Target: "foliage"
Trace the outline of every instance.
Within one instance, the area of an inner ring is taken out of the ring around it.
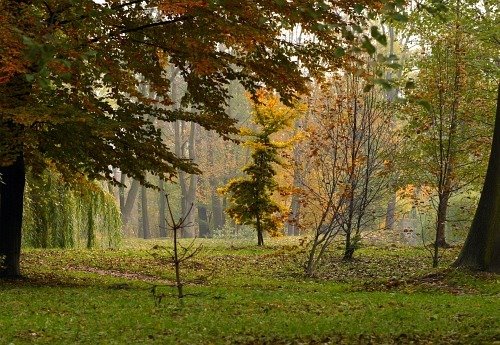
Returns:
[[[160,133],[154,125],[155,121],[191,120],[223,134],[234,132],[234,122],[225,112],[228,95],[227,86],[233,80],[239,80],[254,96],[263,84],[278,91],[285,101],[290,101],[296,93],[306,91],[307,77],[301,72],[306,68],[310,74],[319,72],[329,64],[339,64],[339,58],[331,54],[332,50],[344,44],[356,45],[356,38],[349,28],[352,23],[364,24],[366,14],[378,8],[379,3],[350,1],[318,6],[315,1],[305,1],[298,6],[289,2],[259,1],[228,2],[210,1],[205,2],[187,1],[173,2],[158,0],[146,3],[113,1],[102,3],[89,0],[82,1],[36,1],[27,2],[3,1],[0,6],[2,42],[0,53],[1,120],[2,132],[9,122],[20,130],[13,140],[18,146],[2,148],[0,161],[5,165],[12,161],[22,142],[30,165],[38,167],[33,172],[41,171],[48,159],[67,179],[81,172],[89,177],[110,179],[108,166],[118,167],[128,175],[144,183],[147,172],[166,179],[176,174],[176,168],[190,172],[198,172],[189,162],[178,157],[162,142]],[[169,82],[164,69],[169,66],[176,66],[188,86],[181,103],[191,105],[197,112],[188,112],[170,107]],[[314,35],[319,39],[302,46],[279,39],[281,31],[300,25],[307,34]],[[335,30],[324,30],[331,26]]]
[[[116,247],[120,242],[122,235],[122,226],[119,209],[114,198],[95,184],[84,180],[77,185],[69,185],[64,183],[58,174],[50,170],[47,170],[39,176],[29,175],[26,193],[25,210],[25,217],[23,227],[24,236],[23,237],[24,245],[37,248],[46,248],[57,247],[61,248],[84,247]]]
[[[396,141],[390,126],[391,121],[384,95],[377,87],[365,92],[366,81],[354,74],[345,74],[334,75],[328,82],[318,87],[317,94],[311,102],[311,116],[309,128],[308,157],[312,163],[304,188],[307,195],[307,205],[311,230],[311,246],[306,271],[312,275],[323,254],[331,244],[337,234],[345,235],[346,240],[344,258],[349,261],[360,244],[362,232],[378,229],[377,218],[381,216],[377,210],[387,188],[392,149]]]
[[[276,98],[261,98],[260,104],[255,106],[253,114],[253,121],[259,130],[245,128],[241,129],[241,134],[252,138],[244,143],[252,150],[251,161],[243,170],[246,176],[230,180],[226,186],[220,189],[221,193],[228,195],[230,204],[226,211],[238,224],[253,225],[257,232],[259,245],[263,245],[263,233],[266,232],[272,235],[278,234],[282,227],[281,213],[282,209],[272,196],[279,188],[275,178],[277,172],[275,166],[282,164],[278,151],[290,144],[272,140],[271,136],[290,125],[298,112],[279,104]]]
[[[0,2],[0,63],[0,170],[15,192],[1,193],[2,205],[9,204],[15,217],[0,216],[0,224],[7,230],[0,232],[1,255],[6,255],[7,266],[0,275],[19,275],[19,264],[22,216],[23,172],[27,163],[34,175],[40,174],[48,165],[54,168],[67,180],[76,181],[83,176],[89,180],[105,179],[118,185],[109,171],[116,168],[147,187],[156,186],[145,179],[153,175],[160,181],[169,180],[181,172],[190,173],[193,180],[200,171],[192,161],[175,152],[164,142],[158,122],[191,121],[194,129],[199,124],[226,137],[235,132],[235,121],[224,111],[229,98],[228,85],[237,79],[256,101],[259,89],[266,88],[277,91],[287,105],[298,95],[306,92],[309,79],[352,59],[358,50],[370,48],[370,38],[359,29],[382,8],[381,3],[363,0],[348,0],[331,3],[313,0],[302,1],[298,4],[285,1],[169,1],[163,0],[143,1],[45,0],[23,1],[6,0]],[[186,83],[186,91],[177,107],[168,73],[171,66],[176,69]],[[283,32],[299,27],[309,39],[306,44],[297,44],[283,37]]]
[[[478,182],[482,181],[487,159],[487,149],[490,143],[491,131],[488,118],[493,111],[494,103],[494,91],[497,81],[497,75],[491,65],[491,59],[496,53],[476,34],[476,30],[491,19],[481,13],[480,9],[474,4],[462,1],[449,1],[449,11],[442,14],[446,22],[424,15],[419,17],[421,27],[416,27],[414,32],[419,38],[420,50],[414,60],[414,67],[418,72],[416,76],[417,86],[407,94],[410,100],[416,100],[403,110],[407,123],[404,129],[406,138],[403,151],[403,156],[405,175],[413,180],[409,183],[431,187],[437,200],[435,221],[434,260],[436,266],[438,261],[438,247],[446,247],[445,227],[448,222],[448,208],[450,197],[462,188],[480,187]]]

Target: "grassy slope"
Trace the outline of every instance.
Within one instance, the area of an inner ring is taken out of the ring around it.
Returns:
[[[0,286],[0,329],[0,343],[39,343],[132,344],[145,342],[198,344],[221,343],[376,343],[492,343],[500,341],[499,277],[491,275],[471,275],[464,272],[445,269],[431,271],[427,254],[423,249],[390,247],[361,249],[353,263],[338,262],[339,253],[334,253],[316,280],[302,277],[300,266],[303,255],[292,239],[277,239],[268,248],[260,249],[248,243],[204,240],[205,249],[201,255],[186,263],[184,272],[191,282],[184,288],[190,295],[180,301],[174,297],[174,290],[168,286],[158,288],[167,295],[157,307],[150,292],[152,282],[161,278],[167,285],[173,278],[172,267],[161,258],[166,249],[151,249],[155,244],[165,246],[165,241],[132,241],[125,243],[124,249],[103,251],[65,250],[28,250],[23,256],[23,266],[28,279],[22,282],[3,282]],[[457,254],[451,249],[443,259],[443,267]]]

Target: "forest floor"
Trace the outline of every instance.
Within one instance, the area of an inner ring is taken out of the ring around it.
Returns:
[[[186,297],[178,300],[174,286],[174,269],[168,258],[171,244],[168,240],[125,240],[120,249],[86,250],[25,250],[22,257],[23,281],[0,281],[0,344],[126,344],[147,343],[170,344],[500,344],[500,279],[499,275],[479,274],[448,268],[458,253],[458,248],[447,249],[443,254],[440,267],[432,270],[430,254],[426,249],[396,245],[368,245],[358,250],[352,262],[341,262],[341,243],[328,256],[316,277],[308,278],[303,273],[305,251],[298,238],[267,239],[266,247],[259,248],[247,240],[195,240],[204,247],[198,255],[182,265]],[[154,298],[151,291],[154,286],[158,298]]]

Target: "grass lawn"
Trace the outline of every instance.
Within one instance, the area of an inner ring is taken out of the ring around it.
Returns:
[[[258,248],[250,241],[196,240],[204,246],[203,252],[183,265],[186,298],[178,300],[172,286],[174,273],[165,253],[170,245],[166,240],[127,240],[119,250],[25,250],[22,261],[25,280],[0,282],[0,344],[44,343],[49,344],[133,344],[140,343],[177,344],[422,344],[500,344],[500,276],[470,273],[447,268],[457,254],[458,248],[445,251],[440,269],[430,269],[431,260],[426,249],[394,246],[375,247],[369,246],[356,251],[354,262],[340,262],[340,250],[332,252],[315,279],[302,275],[304,249],[298,245],[298,239],[269,239],[266,248]],[[152,285],[158,285],[157,291],[165,295],[161,302],[156,304],[151,292]]]

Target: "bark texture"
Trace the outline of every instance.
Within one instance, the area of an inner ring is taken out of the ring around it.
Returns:
[[[457,267],[465,267],[476,270],[500,273],[500,83],[498,89],[496,116],[492,147],[488,167],[482,192],[472,225],[463,248],[458,258],[454,264]]]

